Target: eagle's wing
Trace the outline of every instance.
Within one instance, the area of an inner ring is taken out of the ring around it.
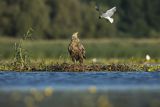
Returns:
[[[85,49],[83,45],[81,44],[79,44],[79,49],[84,59],[85,57],[86,59],[85,53]]]
[[[69,44],[68,49],[69,54],[71,55],[72,50],[71,45],[72,44]]]
[[[116,7],[114,7],[108,10],[104,13],[101,15],[104,17],[111,17],[116,11]]]

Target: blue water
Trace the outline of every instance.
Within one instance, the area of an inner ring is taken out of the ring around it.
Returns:
[[[0,72],[0,89],[7,88],[7,89],[28,87],[44,88],[49,86],[50,87],[56,88],[59,89],[82,89],[94,86],[100,89],[119,88],[159,88],[160,86],[160,72],[83,72],[79,73],[71,72]]]
[[[83,72],[79,73],[69,72],[14,72],[0,72],[0,105],[3,105],[3,107],[160,107],[159,98],[160,100],[160,72]],[[45,89],[52,89],[52,93],[49,92]]]

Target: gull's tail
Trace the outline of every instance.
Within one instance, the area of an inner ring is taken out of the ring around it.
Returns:
[[[114,19],[109,17],[106,18],[111,22],[109,23],[113,23],[114,21]]]

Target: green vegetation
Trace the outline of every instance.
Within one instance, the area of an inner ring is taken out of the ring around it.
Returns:
[[[132,1],[128,0],[120,0],[116,1],[106,0],[40,0],[0,0],[0,66],[0,70],[28,71],[37,70],[68,71],[101,71],[99,70],[108,71],[145,71],[156,71],[160,68],[158,64],[160,61],[160,52],[159,48],[160,40],[156,39],[160,36],[160,28],[159,24],[160,18],[159,10],[160,0],[136,0]],[[83,65],[73,65],[68,54],[67,49],[71,34],[76,31],[80,32],[80,36],[86,49],[86,53],[87,59]],[[95,4],[99,4],[104,11],[114,6],[117,6],[117,11],[114,17],[115,21],[112,25],[104,19],[100,20],[98,18],[99,14],[95,9]],[[145,58],[146,54],[151,55],[151,60],[147,62]],[[30,30],[24,35],[22,34],[32,27],[35,31]],[[31,35],[33,35],[33,39],[29,39]],[[141,38],[153,38],[151,39],[139,39]],[[132,38],[139,38],[137,39],[130,39]]]
[[[159,48],[160,40],[158,39],[98,39],[100,40],[94,39],[84,39],[80,40],[82,41],[86,49],[87,59],[97,58],[98,59],[106,59],[106,60],[110,58],[121,58],[125,59],[131,58],[135,58],[145,59],[146,54],[149,54],[153,60],[154,58],[155,60],[160,58],[160,52]],[[65,59],[69,58],[67,48],[70,41],[68,40],[25,40],[27,41],[23,41],[23,45],[24,49],[28,50],[28,52],[31,58],[34,59],[46,59],[44,58],[51,59]],[[0,41],[0,51],[1,49],[0,55],[0,59],[11,59],[13,56],[14,48],[14,44],[19,42],[19,40],[17,39],[1,38]]]
[[[29,71],[34,71],[32,70],[41,71],[96,71],[156,71],[160,70],[160,66],[157,64],[160,63],[160,55],[159,46],[160,40],[156,39],[138,39],[140,40],[134,39],[101,39],[97,40],[93,39],[88,40],[86,39],[81,41],[83,42],[86,49],[87,59],[84,63],[84,65],[75,64],[75,66],[71,61],[67,51],[67,47],[69,43],[69,40],[40,40],[36,41],[32,40],[20,40],[16,39],[2,38],[4,39],[0,39],[0,49],[1,51],[0,56],[1,60],[0,65],[0,70]],[[147,61],[145,58],[146,54],[148,54],[151,56],[151,60]],[[29,30],[26,34],[27,35],[29,36],[31,34]],[[17,43],[17,45],[16,46],[13,44]],[[26,37],[25,34],[24,37]]]
[[[89,72],[100,71],[115,71],[128,72],[126,71],[139,72],[143,71],[152,72],[159,71],[160,69],[160,65],[155,63],[159,62],[158,63],[160,62],[160,60],[156,61],[155,60],[149,61],[145,61],[142,59],[135,60],[131,59],[126,60],[118,59],[110,59],[103,61],[105,60],[99,60],[98,62],[94,62],[90,59],[86,60],[84,64],[80,65],[81,64],[73,64],[69,59],[65,60],[53,59],[44,59],[40,60],[31,60],[31,62],[29,62],[28,66],[14,65],[12,60],[5,60],[0,62],[0,71],[17,71],[21,72],[28,71],[43,71],[60,72],[84,72],[91,71]]]
[[[77,0],[13,0],[15,1],[9,0],[0,0],[0,36],[20,37],[21,35],[31,27],[35,30],[34,34],[34,38],[43,38],[47,39],[64,38],[68,38],[74,32],[78,31],[82,34],[82,38],[87,38],[118,37],[132,37],[136,38],[145,37],[159,37],[160,32],[160,28],[159,24],[160,20],[159,8],[160,2],[159,0],[117,0]],[[98,18],[98,14],[95,10],[95,5],[97,3],[105,10],[115,6],[117,7],[117,11],[114,17],[115,19],[115,23],[111,24],[104,19],[100,20]]]
[[[28,53],[26,49],[25,50],[23,46],[24,40],[30,39],[28,38],[31,38],[33,29],[29,29],[25,35],[24,33],[24,37],[21,39],[20,40],[18,43],[15,43],[15,53],[13,65],[16,67],[25,68],[23,67],[29,66],[30,62],[29,54]]]

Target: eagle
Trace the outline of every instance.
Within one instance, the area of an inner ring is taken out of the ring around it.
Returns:
[[[79,61],[80,64],[82,64],[84,59],[86,59],[85,54],[85,49],[81,42],[80,41],[78,37],[78,32],[74,32],[76,33],[73,33],[70,43],[68,47],[68,51],[73,62],[75,63]]]

